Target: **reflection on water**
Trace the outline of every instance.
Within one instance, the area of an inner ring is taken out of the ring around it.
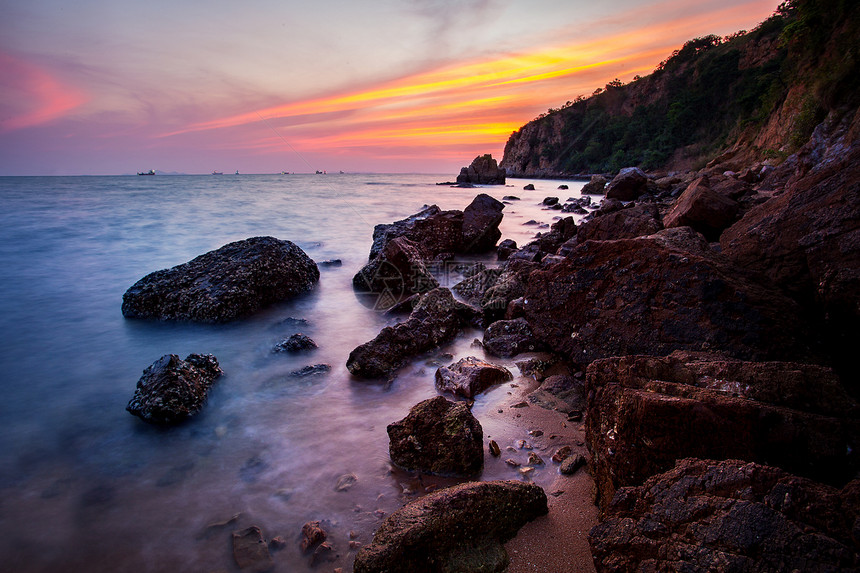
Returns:
[[[351,570],[350,531],[366,544],[380,520],[426,487],[451,481],[392,470],[388,459],[386,425],[405,416],[412,404],[436,394],[432,379],[437,366],[469,355],[484,356],[470,344],[480,332],[467,332],[451,344],[414,361],[390,384],[353,381],[344,366],[349,351],[395,320],[360,304],[352,290],[351,277],[367,260],[374,225],[402,218],[433,202],[445,209],[464,208],[478,192],[524,198],[506,206],[503,233],[523,245],[536,231],[527,220],[550,223],[558,213],[538,206],[545,195],[578,195],[579,183],[568,183],[573,191],[555,191],[559,182],[515,180],[516,188],[455,189],[435,185],[434,175],[219,176],[0,178],[4,211],[0,216],[0,326],[3,334],[0,352],[0,421],[0,543],[10,571],[96,571],[233,570],[229,532],[255,523],[268,539],[282,534],[288,546],[274,555],[278,571],[309,571],[310,560],[297,549],[302,523],[321,519],[340,558],[330,565]],[[227,325],[196,325],[124,320],[119,310],[123,291],[146,273],[180,263],[234,240],[266,234],[298,243],[314,260],[342,259],[341,267],[324,267],[314,292]],[[123,410],[143,369],[164,354],[216,354],[224,371],[200,416],[177,428],[161,429],[146,425]],[[488,436],[505,437],[521,431],[513,420],[490,415],[511,389],[503,385],[479,397],[473,409]],[[274,345],[297,331],[312,337],[320,348],[300,355],[271,352]],[[488,460],[483,479],[515,478],[510,467]],[[329,372],[303,377],[289,375],[300,367],[329,363]],[[358,482],[346,491],[334,491],[339,476],[355,473]],[[552,480],[548,471],[533,477],[538,482]],[[459,276],[439,276],[449,287]],[[520,190],[531,181],[538,191]]]

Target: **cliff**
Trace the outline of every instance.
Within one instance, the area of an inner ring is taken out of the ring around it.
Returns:
[[[658,66],[653,73],[624,85],[617,79],[586,98],[580,96],[524,125],[508,139],[500,166],[510,175],[533,177],[613,172],[630,165],[649,170],[696,170],[715,158],[730,156],[747,165],[761,160],[776,164],[799,149],[811,137],[814,128],[830,114],[856,106],[860,89],[858,78],[858,42],[860,38],[860,10],[856,3],[837,0],[797,0],[780,5],[774,15],[750,32],[740,32],[724,38],[708,36],[691,40]]]

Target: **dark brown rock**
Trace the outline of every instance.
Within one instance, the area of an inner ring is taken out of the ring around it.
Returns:
[[[654,234],[663,228],[657,207],[652,204],[641,204],[633,207],[611,212],[594,218],[579,225],[576,234],[576,240],[571,246],[570,242],[564,244],[569,246],[565,253],[559,250],[558,254],[565,255],[577,244],[581,244],[588,240],[608,240],[634,238]]]
[[[647,177],[643,171],[636,167],[628,167],[620,170],[619,172],[605,188],[606,199],[616,199],[622,201],[630,201],[635,199],[647,191]]]
[[[440,475],[469,476],[477,474],[483,466],[483,431],[481,425],[470,412],[465,402],[452,402],[440,396],[416,404],[404,419],[388,425],[387,430],[390,439],[389,450],[392,462],[402,468]]]
[[[498,228],[503,218],[504,204],[486,194],[481,193],[463,210],[463,245],[456,251],[466,253],[478,253],[492,250],[501,236],[501,232]]]
[[[523,352],[546,350],[544,343],[535,337],[528,322],[523,318],[496,321],[485,330],[482,343],[486,351],[493,355],[503,357],[510,357]]]
[[[353,278],[353,287],[361,296],[364,303],[373,308],[383,310],[393,306],[412,295],[429,291],[439,286],[437,281],[425,266],[423,257],[414,243],[405,237],[396,237],[386,243],[381,252],[358,272]]]
[[[740,459],[778,466],[796,474],[831,483],[844,483],[860,469],[860,421],[858,405],[847,395],[836,375],[827,367],[783,362],[749,362],[678,352],[668,357],[626,356],[594,361],[587,369],[588,403],[585,434],[592,456],[591,464],[601,507],[605,508],[618,487],[640,484],[650,476],[670,469],[678,458]]]
[[[395,371],[407,363],[411,357],[436,347],[454,338],[460,331],[463,325],[469,322],[468,315],[475,311],[462,303],[455,301],[450,291],[444,288],[437,288],[422,296],[406,321],[383,328],[374,339],[356,348],[350,353],[346,365],[351,374],[360,378],[383,378],[391,376]]]
[[[714,241],[718,239],[723,230],[733,223],[738,213],[739,207],[738,203],[729,197],[712,190],[707,177],[700,177],[691,183],[678,199],[663,220],[664,226],[668,228],[685,226],[689,226],[701,233],[709,240]]]
[[[354,573],[427,573],[479,571],[490,573],[503,571],[508,561],[502,543],[513,537],[522,525],[548,512],[546,495],[538,485],[518,481],[495,481],[466,483],[437,491],[408,504],[388,517],[376,532],[372,543],[362,548],[357,554],[354,565]]]
[[[327,539],[327,532],[323,529],[322,529],[319,521],[309,521],[303,525],[301,533],[302,535],[301,550],[306,553]]]
[[[486,290],[481,302],[481,307],[485,326],[504,317],[506,310],[511,301],[523,296],[526,291],[527,279],[532,270],[539,268],[537,264],[524,260],[510,260],[505,265],[502,272],[491,287]]]
[[[439,368],[435,374],[436,386],[441,392],[448,392],[461,397],[472,398],[490,387],[513,379],[512,374],[506,368],[492,364],[474,357],[466,357],[449,366]]]
[[[683,459],[670,471],[652,477],[640,486],[620,489],[606,513],[604,521],[590,530],[589,539],[597,571],[715,571],[764,572],[804,571],[817,572],[856,571],[860,566],[856,530],[860,512],[860,481],[853,482],[841,490],[792,475],[776,468],[736,460],[722,461]]]
[[[177,355],[169,354],[164,356],[145,369],[137,383],[135,393],[125,409],[132,414],[150,423],[169,425],[178,423],[196,414],[203,406],[209,391],[215,381],[222,373],[216,358],[212,355],[191,354],[183,361]]]
[[[232,537],[233,556],[239,568],[254,573],[262,573],[274,569],[274,562],[271,557],[268,546],[263,539],[261,529],[255,525],[246,529],[233,532]]]
[[[125,317],[204,322],[212,323],[228,321],[249,315],[268,305],[310,291],[319,278],[319,271],[315,263],[296,244],[271,237],[255,237],[229,244],[172,268],[151,273],[138,281],[123,294],[122,312]]]
[[[525,316],[535,336],[576,363],[586,364],[597,358],[629,354],[666,355],[677,349],[698,350],[711,348],[745,359],[799,358],[809,356],[800,309],[794,301],[750,279],[708,248],[702,237],[687,227],[662,231],[652,236],[612,241],[588,241],[576,247],[566,260],[530,274],[525,295]]]
[[[477,185],[505,185],[506,173],[503,168],[499,168],[496,160],[489,154],[484,154],[475,158],[472,162],[469,167],[463,167],[460,173],[457,177],[457,183],[469,183]]]
[[[586,194],[593,195],[603,195],[605,192],[606,178],[601,175],[593,175],[589,181],[589,182],[584,185],[581,191],[581,194],[586,195]]]

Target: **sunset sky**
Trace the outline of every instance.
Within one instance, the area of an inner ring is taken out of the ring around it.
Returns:
[[[625,82],[649,72],[688,39],[709,34],[723,35],[754,27],[776,10],[777,0],[690,0],[596,2],[592,0],[372,0],[367,2],[266,0],[235,1],[115,0],[0,0],[0,175],[79,174],[122,174],[151,169],[189,173],[230,172],[254,173],[328,171],[455,173],[478,154],[489,153],[500,159],[509,134],[539,114],[618,78]]]

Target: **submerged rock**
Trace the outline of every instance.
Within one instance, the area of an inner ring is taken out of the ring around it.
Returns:
[[[655,570],[666,571],[754,571],[770,572],[797,571],[812,572],[855,571],[860,565],[857,525],[860,520],[860,481],[855,480],[840,490],[795,476],[776,468],[737,460],[721,461],[682,459],[673,469],[649,479],[642,485],[620,489],[605,514],[605,520],[590,531],[589,540],[598,572]]]
[[[354,573],[377,573],[383,571],[393,573],[482,572],[502,572],[507,565],[508,558],[502,544],[513,537],[522,525],[548,512],[546,495],[538,485],[518,481],[497,481],[493,482],[471,482],[439,490],[412,502],[390,515],[375,533],[372,543],[362,548],[355,557]]]
[[[209,391],[216,378],[222,374],[216,358],[212,355],[191,354],[183,361],[173,353],[162,357],[144,370],[143,374],[137,383],[135,393],[125,409],[132,414],[150,423],[168,425],[180,422],[196,414],[203,406]]]
[[[390,439],[389,450],[392,462],[402,468],[440,475],[461,476],[471,476],[477,474],[483,466],[483,430],[477,419],[473,416],[464,402],[452,402],[441,396],[418,403],[413,407],[405,418],[388,426],[387,431]]]
[[[295,333],[285,340],[275,345],[272,352],[297,352],[315,349],[319,346],[311,338],[301,333]]]
[[[466,357],[449,366],[439,368],[435,375],[436,385],[439,390],[467,398],[472,398],[479,393],[494,385],[513,379],[512,373],[503,367],[483,361],[475,357]]]
[[[262,573],[274,569],[274,562],[271,557],[268,546],[263,539],[261,529],[255,525],[246,529],[233,532],[232,537],[233,556],[240,569],[249,571],[253,573]]]
[[[302,378],[304,377],[325,374],[331,370],[331,365],[323,363],[320,364],[308,365],[289,373],[291,377]]]
[[[229,244],[173,268],[157,271],[142,278],[126,291],[123,297],[122,312],[125,317],[206,322],[224,322],[249,315],[272,303],[287,299],[310,290],[320,277],[317,265],[296,244],[271,237],[255,237]]]

